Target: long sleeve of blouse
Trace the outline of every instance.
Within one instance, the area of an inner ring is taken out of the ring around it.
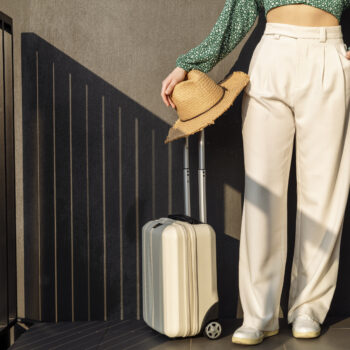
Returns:
[[[187,71],[192,69],[196,69],[206,73],[210,71],[214,66],[234,49],[244,37],[253,25],[263,5],[260,0],[226,0],[223,8],[216,22],[209,35],[197,46],[191,49],[187,52],[179,56],[176,61],[176,66],[180,67]]]

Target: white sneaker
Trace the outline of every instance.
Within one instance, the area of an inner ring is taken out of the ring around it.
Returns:
[[[316,321],[306,314],[304,314],[296,317],[293,323],[292,328],[292,332],[294,337],[299,338],[314,338],[320,335],[321,328],[319,322]]]
[[[240,327],[233,333],[232,340],[233,343],[250,345],[254,345],[262,342],[265,337],[268,337],[279,333],[279,329],[271,331],[264,331],[251,327],[243,326],[243,325]]]

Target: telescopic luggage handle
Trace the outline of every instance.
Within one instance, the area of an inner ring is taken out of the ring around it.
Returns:
[[[207,216],[206,193],[206,180],[205,157],[205,137],[204,130],[203,128],[200,132],[199,139],[199,162],[198,175],[199,197],[199,211],[200,219],[203,223],[207,223]]]
[[[198,175],[199,197],[199,211],[200,221],[192,217],[191,216],[190,184],[189,152],[189,135],[185,138],[183,159],[184,159],[183,177],[184,179],[184,200],[185,214],[172,214],[167,216],[172,219],[179,220],[189,222],[193,224],[196,223],[207,223],[206,191],[206,180],[205,157],[205,139],[204,128],[199,133],[199,158]]]

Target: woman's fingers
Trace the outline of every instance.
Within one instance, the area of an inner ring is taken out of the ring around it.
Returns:
[[[171,99],[170,95],[168,95],[168,98],[169,102],[173,109],[174,107],[175,109],[175,105]]]
[[[170,82],[170,81],[167,77],[162,83],[161,96],[163,100],[164,103],[168,106],[169,106],[168,96],[167,96],[166,92],[165,92],[168,87],[168,86]]]
[[[167,96],[169,104],[173,107],[171,108],[175,108],[175,106],[172,100],[171,99],[170,94],[171,94],[173,90],[175,85],[176,85],[174,81],[173,79],[166,89],[165,93]]]
[[[346,52],[346,56],[349,60],[350,59],[350,50]]]
[[[175,109],[176,107],[170,96],[171,96],[173,90],[177,83],[182,81],[185,79],[187,72],[183,68],[177,67],[162,81],[161,97],[166,105],[166,106],[170,106],[170,105]]]
[[[170,97],[171,92],[172,92],[175,85],[174,80],[170,78],[170,79],[168,78],[164,80],[162,84],[162,88],[161,95],[164,102],[167,106],[172,106],[172,108],[175,108],[175,104],[173,102]]]

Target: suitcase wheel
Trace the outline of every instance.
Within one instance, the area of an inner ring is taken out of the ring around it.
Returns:
[[[222,328],[221,324],[217,321],[210,321],[205,327],[203,332],[206,337],[210,339],[216,339],[220,336],[222,332]]]

